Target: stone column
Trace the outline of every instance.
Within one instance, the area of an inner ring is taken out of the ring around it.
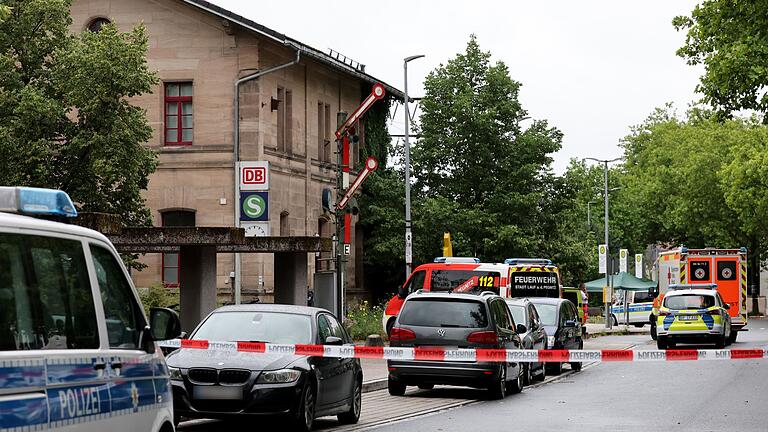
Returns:
[[[283,252],[274,254],[274,281],[275,279],[274,293],[275,303],[301,305],[307,306],[307,252]]]
[[[180,303],[182,331],[191,332],[203,318],[217,306],[216,289],[216,248],[212,246],[182,246],[180,250]]]

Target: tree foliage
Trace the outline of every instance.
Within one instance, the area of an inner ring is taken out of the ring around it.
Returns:
[[[4,120],[0,126],[0,184],[61,188],[70,194],[80,210],[121,214],[125,225],[147,225],[152,221],[139,192],[147,187],[149,174],[156,168],[156,154],[142,144],[150,139],[152,131],[148,124],[143,110],[130,104],[129,98],[151,91],[157,79],[146,65],[147,36],[142,26],[122,34],[112,25],[103,26],[99,33],[86,32],[76,35],[69,35],[69,0],[3,0],[1,5],[10,7],[10,17],[0,24],[0,115]]]
[[[768,83],[768,34],[765,30],[768,26],[768,0],[706,0],[694,8],[690,16],[678,16],[673,21],[673,25],[679,30],[687,30],[686,44],[678,50],[678,55],[686,59],[691,65],[704,64],[705,72],[697,89],[704,95],[704,102],[711,104],[718,109],[719,113],[728,116],[733,112],[744,109],[756,110],[762,113],[768,112],[768,95],[765,90]]]
[[[413,253],[414,265],[431,261],[442,253],[443,233],[450,230],[455,256],[476,256],[486,262],[499,262],[511,256],[552,258],[560,265],[566,283],[578,283],[591,276],[595,262],[595,241],[586,224],[586,202],[580,205],[583,184],[589,183],[578,166],[561,178],[551,172],[552,154],[560,148],[562,133],[543,120],[532,120],[526,129],[520,124],[529,117],[519,101],[520,83],[511,78],[509,68],[502,62],[491,62],[491,53],[482,51],[474,35],[464,51],[430,73],[426,78],[420,125],[415,130],[422,136],[413,148],[412,157],[415,182],[412,191]],[[378,293],[390,295],[404,280],[404,184],[402,167],[395,166],[378,172],[366,185],[361,200],[362,215],[361,222],[366,227],[366,283]]]

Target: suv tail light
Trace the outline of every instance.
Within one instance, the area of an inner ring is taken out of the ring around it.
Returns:
[[[722,314],[720,309],[713,309],[715,310],[710,310],[705,313],[708,315],[713,315],[721,316]]]
[[[414,340],[416,337],[415,332],[409,329],[405,328],[397,327],[392,327],[389,337],[390,341],[403,341]]]
[[[487,344],[498,344],[498,335],[493,331],[479,331],[468,334],[467,341],[472,343]]]

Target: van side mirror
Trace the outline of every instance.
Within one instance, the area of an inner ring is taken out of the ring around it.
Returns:
[[[178,314],[173,310],[166,308],[159,308],[155,307],[150,309],[150,327],[152,339],[158,341],[173,339],[178,338],[181,334],[181,326]]]
[[[398,287],[398,297],[402,299],[405,299],[407,296],[407,290],[405,286],[405,285]]]
[[[564,323],[564,327],[569,328],[577,327],[576,326],[576,321],[574,320],[566,320]]]
[[[525,325],[523,324],[517,324],[516,329],[517,333],[519,334],[523,334],[527,332],[527,329]]]
[[[728,310],[731,308],[730,304],[726,303],[724,303],[724,307],[727,311]]]

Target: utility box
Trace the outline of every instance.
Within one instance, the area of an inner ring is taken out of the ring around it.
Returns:
[[[339,313],[336,309],[338,303],[336,281],[336,271],[325,271],[323,272],[316,272],[313,279],[314,295],[314,306],[317,307],[326,309],[332,312],[337,318],[341,319]]]

